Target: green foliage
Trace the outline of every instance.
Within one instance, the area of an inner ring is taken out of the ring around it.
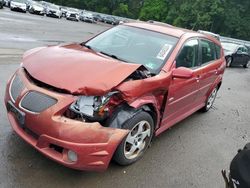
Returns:
[[[248,40],[250,40],[250,0],[177,0],[51,0],[49,1],[61,5],[65,5],[83,9],[126,17],[144,20],[154,20],[168,23],[177,26],[195,30],[201,29],[217,33],[223,35]]]
[[[128,5],[127,4],[121,3],[120,3],[117,8],[117,10],[116,8],[113,12],[113,15],[115,15],[123,17],[128,17],[132,14],[129,12]]]
[[[139,18],[143,20],[164,20],[167,14],[167,5],[166,1],[162,0],[145,0],[142,8],[140,13],[140,17]]]

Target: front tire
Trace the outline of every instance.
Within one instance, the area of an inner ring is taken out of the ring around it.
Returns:
[[[228,57],[226,61],[227,65],[226,63],[227,67],[231,67],[232,61],[233,61],[232,57]]]
[[[141,111],[127,121],[121,126],[123,127],[121,128],[131,130],[128,134],[123,140],[118,147],[113,157],[114,161],[121,165],[129,165],[137,161],[142,158],[143,155],[147,149],[152,139],[154,128],[154,122],[152,118],[147,112]]]

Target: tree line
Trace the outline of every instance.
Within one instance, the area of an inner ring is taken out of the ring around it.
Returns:
[[[51,2],[61,5],[74,7],[113,15],[143,20],[152,20],[164,22],[176,26],[194,30],[205,30],[220,34],[221,35],[250,41],[250,0],[48,0]]]

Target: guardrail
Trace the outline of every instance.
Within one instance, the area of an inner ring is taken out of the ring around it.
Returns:
[[[221,42],[230,42],[240,44],[246,45],[246,46],[250,47],[250,41],[241,40],[232,38],[226,37],[221,36],[220,38]]]

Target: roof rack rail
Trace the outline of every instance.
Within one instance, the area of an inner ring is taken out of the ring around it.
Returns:
[[[175,26],[165,23],[152,20],[148,20],[147,23],[156,24],[154,25],[164,26],[173,27]]]

